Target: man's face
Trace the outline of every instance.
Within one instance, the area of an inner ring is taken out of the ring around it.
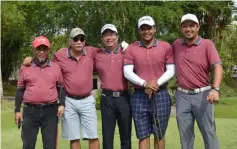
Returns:
[[[85,45],[86,41],[86,39],[84,35],[78,35],[76,36],[72,39],[70,39],[69,44],[71,48],[77,51],[82,51]]]
[[[193,39],[198,36],[198,34],[200,26],[196,23],[192,21],[186,21],[182,23],[181,26],[181,31],[183,34],[185,38],[189,39]]]
[[[46,46],[45,45],[41,45],[37,47],[36,47],[34,51],[35,53],[35,57],[40,64],[41,64],[45,63],[48,58],[49,53],[50,49]]]
[[[116,47],[118,43],[118,38],[119,38],[116,32],[109,30],[105,30],[102,35],[102,40],[105,47],[105,48],[112,47]]]
[[[139,28],[139,33],[141,37],[141,39],[148,42],[154,39],[155,34],[156,30],[157,29],[153,26],[150,26],[145,24],[143,25]]]

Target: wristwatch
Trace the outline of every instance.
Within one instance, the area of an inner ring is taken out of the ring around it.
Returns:
[[[220,88],[218,87],[212,87],[212,89],[216,91],[220,94]]]

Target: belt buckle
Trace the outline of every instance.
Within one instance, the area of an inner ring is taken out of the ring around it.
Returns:
[[[42,108],[47,104],[43,103],[38,105],[40,109],[41,108]]]
[[[113,92],[113,97],[120,97],[120,92]]]
[[[188,90],[188,94],[195,94],[196,93],[194,89],[192,90]]]

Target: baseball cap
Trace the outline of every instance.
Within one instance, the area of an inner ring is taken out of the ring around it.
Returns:
[[[138,28],[139,28],[143,25],[145,24],[150,26],[154,26],[155,24],[155,23],[152,17],[150,16],[144,16],[140,18],[138,22]]]
[[[38,36],[40,37],[36,37],[33,41],[32,43],[33,47],[37,48],[38,46],[43,45],[48,46],[46,47],[50,48],[50,42],[49,41],[46,37],[42,36]]]
[[[114,31],[112,32],[118,33],[117,28],[112,24],[105,24],[101,29],[101,35],[102,35],[104,31],[108,29],[109,30]]]
[[[189,20],[194,22],[198,24],[199,24],[199,22],[196,16],[197,15],[191,14],[186,14],[184,15],[183,15],[181,19],[181,23],[179,24],[181,24],[185,21]]]
[[[85,34],[83,30],[79,28],[73,28],[70,33],[70,37],[71,39],[79,35],[81,35],[85,36]]]

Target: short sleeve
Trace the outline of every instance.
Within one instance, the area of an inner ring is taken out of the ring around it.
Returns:
[[[214,43],[211,41],[208,43],[207,54],[208,52],[208,61],[211,67],[217,64],[221,63],[221,60],[218,53],[216,48],[215,47]]]
[[[58,69],[58,75],[57,84],[61,86],[63,86],[64,82],[63,81],[63,77],[61,69],[58,64],[54,63],[57,65]]]
[[[19,72],[17,84],[17,87],[25,87],[25,81],[23,67],[25,66],[22,66]]]
[[[173,48],[169,43],[166,54],[165,55],[165,63],[168,64],[174,64],[174,57]]]
[[[92,55],[95,60],[96,55],[103,49],[94,47],[92,48],[91,49]]]
[[[131,47],[129,46],[126,50],[124,54],[124,62],[123,60],[124,65],[131,65],[132,64],[133,66],[134,62],[134,59],[132,55]]]

